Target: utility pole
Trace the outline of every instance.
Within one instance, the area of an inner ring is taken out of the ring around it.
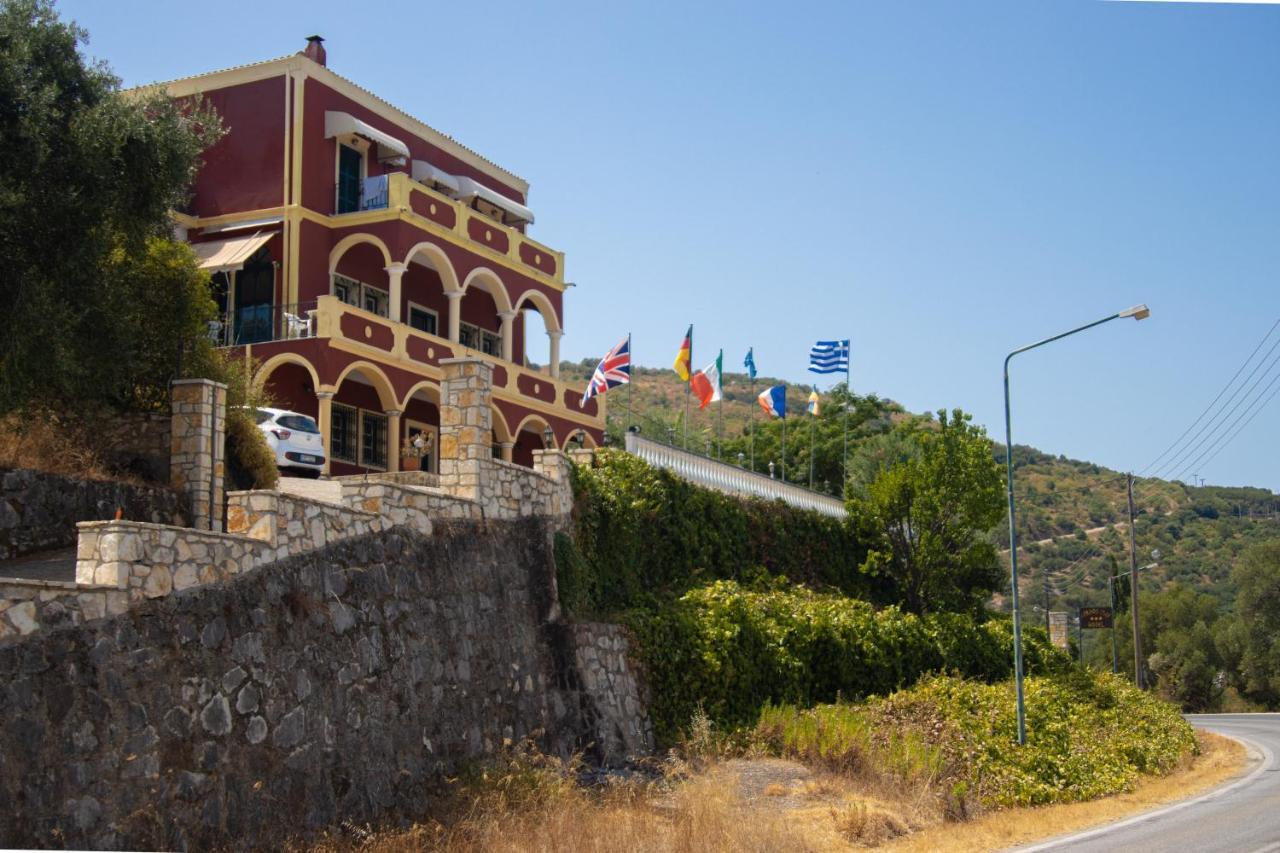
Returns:
[[[1118,579],[1115,574],[1116,567],[1113,559],[1111,567],[1112,571],[1112,575],[1109,579],[1109,590],[1112,613],[1111,628],[1109,632],[1111,636],[1112,656],[1112,670],[1113,674],[1118,672],[1118,655],[1117,650],[1116,627],[1117,599],[1115,589],[1115,583]]]
[[[1142,665],[1143,659],[1139,626],[1138,583],[1138,571],[1136,557],[1136,544],[1135,515],[1133,495],[1133,476],[1131,472],[1127,476],[1127,488],[1130,546],[1131,613],[1134,645],[1135,667],[1135,683],[1140,690],[1146,688]]]

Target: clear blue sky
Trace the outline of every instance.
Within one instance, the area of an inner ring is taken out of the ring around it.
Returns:
[[[696,323],[695,363],[720,346],[733,369],[751,344],[762,372],[805,383],[806,350],[814,338],[851,337],[854,389],[893,397],[914,411],[961,405],[1002,439],[1001,359],[1012,348],[1142,301],[1152,305],[1150,321],[1117,321],[1014,362],[1014,440],[1121,469],[1141,469],[1195,418],[1280,315],[1280,6],[1100,2],[1096,0],[786,3],[450,3],[224,2],[214,6],[118,0],[65,0],[58,8],[90,30],[89,54],[106,60],[129,86],[294,53],[311,32],[326,36],[330,66],[531,181],[536,238],[569,253],[565,358],[596,357],[631,330],[639,364],[668,365],[688,322]],[[1279,398],[1200,474],[1213,483],[1280,486]]]

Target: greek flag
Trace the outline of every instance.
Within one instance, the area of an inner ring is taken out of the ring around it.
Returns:
[[[810,350],[809,371],[820,374],[828,374],[848,371],[849,364],[850,341],[846,339],[831,341],[817,341]]]
[[[757,375],[756,364],[755,366],[753,355],[753,348],[749,348],[743,363],[748,373],[750,379],[755,379]]]

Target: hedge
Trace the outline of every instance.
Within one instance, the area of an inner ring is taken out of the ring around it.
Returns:
[[[659,739],[671,741],[699,708],[720,726],[732,728],[753,724],[765,703],[806,705],[892,693],[933,672],[948,672],[992,682],[1012,676],[1012,636],[1009,621],[994,618],[982,623],[962,614],[937,614],[920,617],[889,607],[878,610],[866,602],[792,586],[753,592],[732,581],[718,581],[690,591],[663,608],[630,610],[621,617],[635,635],[651,693],[651,713]],[[1050,646],[1042,629],[1024,629],[1024,662],[1027,673],[1060,671],[1070,667],[1069,657]]]
[[[686,590],[720,578],[752,584],[778,578],[865,598],[879,592],[858,569],[866,554],[842,520],[772,502],[735,498],[691,484],[619,450],[597,451],[595,467],[574,467],[575,524],[574,537],[561,536],[557,543],[558,580],[562,605],[574,616],[602,615],[670,600]]]

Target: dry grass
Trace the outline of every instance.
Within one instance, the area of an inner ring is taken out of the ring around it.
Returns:
[[[1206,791],[1240,774],[1246,765],[1246,749],[1238,742],[1215,734],[1197,731],[1201,753],[1167,776],[1145,780],[1131,792],[1098,800],[1029,809],[1013,809],[988,813],[967,823],[939,825],[898,840],[886,848],[893,851],[983,851],[998,850],[1111,822]]]
[[[622,853],[764,851],[791,853],[882,847],[894,851],[976,851],[995,850],[1104,823],[1202,792],[1242,772],[1246,751],[1236,741],[1200,732],[1201,754],[1168,776],[1146,781],[1131,793],[1092,802],[992,812],[966,822],[950,822],[939,810],[937,796],[907,786],[886,784],[880,779],[818,770],[776,759],[704,759],[695,769],[679,761],[668,764],[665,777],[649,782],[623,782],[588,790],[575,783],[573,766],[524,752],[504,770],[491,771],[463,786],[449,818],[399,831],[375,832],[352,826],[304,848],[323,853],[401,853],[405,851],[440,851],[444,853],[575,853],[606,850]]]
[[[49,410],[35,410],[20,413],[14,412],[0,418],[0,468],[23,468],[86,479],[122,479],[107,468],[94,445],[92,435],[82,422]]]

